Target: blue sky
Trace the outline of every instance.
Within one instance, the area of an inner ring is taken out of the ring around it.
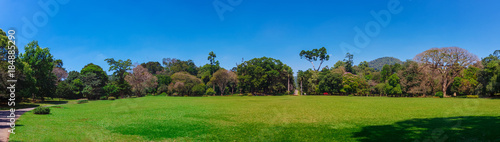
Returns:
[[[226,0],[217,0],[233,9],[222,14],[223,21],[214,8],[214,0],[171,0],[167,1],[147,0],[142,1],[64,0],[57,1],[58,11],[51,13],[45,12],[39,2],[50,2],[55,0],[0,0],[0,27],[5,31],[12,28],[17,30],[18,47],[22,47],[32,40],[38,40],[41,47],[49,47],[55,58],[63,60],[67,70],[79,70],[89,63],[100,65],[107,71],[108,67],[104,59],[108,58],[123,59],[130,59],[135,63],[154,61],[161,62],[162,58],[192,59],[199,66],[208,63],[207,58],[209,52],[214,51],[223,68],[230,69],[243,60],[265,56],[278,59],[292,67],[294,71],[312,68],[311,64],[298,56],[301,50],[326,47],[331,57],[330,61],[322,63],[331,67],[335,62],[344,58],[345,52],[338,46],[343,42],[354,45],[355,27],[363,28],[371,21],[376,21],[370,12],[377,12],[388,9],[389,0],[351,0],[345,1],[309,0],[266,1],[262,0],[242,0],[240,4],[230,3]],[[400,0],[401,13],[392,14],[388,26],[380,28],[379,34],[370,38],[370,44],[353,54],[356,64],[362,61],[370,61],[380,57],[391,56],[402,60],[411,59],[417,54],[430,48],[455,46],[467,49],[480,57],[484,57],[500,49],[500,1],[490,0],[479,1],[467,0]],[[23,26],[29,25],[23,18],[30,22],[34,23],[33,17],[37,17],[39,26],[35,26],[37,33],[23,31]]]

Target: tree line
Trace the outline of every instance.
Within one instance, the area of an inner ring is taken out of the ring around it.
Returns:
[[[453,96],[476,95],[491,97],[500,94],[500,80],[500,50],[496,51],[489,56],[481,59],[464,49],[456,47],[432,48],[416,55],[413,59],[391,65],[385,64],[380,71],[372,68],[366,60],[354,66],[353,54],[347,53],[344,60],[337,62],[331,67],[321,65],[330,58],[325,47],[308,51],[302,50],[298,55],[312,64],[312,68],[304,71],[299,70],[295,78],[292,68],[277,59],[267,57],[255,58],[241,63],[230,69],[221,68],[215,52],[210,52],[207,57],[208,63],[202,66],[198,66],[191,60],[184,60],[173,58],[164,58],[161,62],[153,61],[134,65],[131,60],[117,60],[113,58],[104,59],[110,67],[106,71],[114,72],[109,76],[101,66],[91,63],[87,64],[79,71],[66,71],[62,60],[54,58],[49,49],[40,47],[37,41],[33,41],[24,46],[25,52],[16,55],[15,65],[18,88],[17,101],[51,98],[57,98],[78,99],[83,98],[94,99],[121,98],[134,96],[141,97],[149,94],[154,95],[183,96],[205,96],[230,94],[253,95],[268,95],[291,94],[297,89],[301,95],[348,95],[371,96],[427,96],[441,93],[443,97]],[[0,46],[1,50],[0,73],[3,88],[7,87],[6,81],[9,77],[7,71],[7,54],[8,40],[5,32],[0,30]],[[0,91],[1,97],[8,97],[4,89]],[[313,65],[319,60],[318,66]]]
[[[475,55],[462,48],[456,47],[445,47],[441,48],[432,48],[418,54],[411,60],[407,60],[401,63],[396,63],[391,65],[385,64],[381,70],[376,70],[370,66],[368,62],[364,61],[357,65],[353,65],[353,54],[347,53],[345,59],[337,62],[330,68],[324,67],[321,71],[313,68],[305,71],[299,70],[297,74],[297,79],[298,87],[303,94],[327,94],[348,95],[371,96],[392,96],[396,97],[405,96],[433,96],[437,94],[441,97],[476,95],[486,97],[494,97],[500,95],[500,78],[497,77],[500,73],[500,50],[495,51],[487,57],[480,59]],[[322,62],[328,60],[326,50],[315,50],[309,51],[302,51],[299,55],[306,58],[310,62],[319,60]]]

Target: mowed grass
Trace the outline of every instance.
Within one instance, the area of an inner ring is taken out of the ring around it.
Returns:
[[[175,97],[152,96],[139,98],[123,99],[111,101],[94,101],[84,104],[70,104],[52,107],[50,115],[36,115],[31,112],[26,113],[17,121],[16,134],[11,135],[10,141],[411,141],[415,140],[424,141],[448,140],[453,141],[473,140],[478,141],[500,141],[500,100],[485,99],[431,98],[401,98],[367,97],[319,96],[278,96],[256,97]]]

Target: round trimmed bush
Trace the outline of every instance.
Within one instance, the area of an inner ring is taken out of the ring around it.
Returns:
[[[108,97],[108,100],[115,100],[117,98],[113,97]]]
[[[46,107],[38,107],[34,109],[34,114],[50,114],[50,108]]]
[[[439,91],[441,92],[436,92],[435,95],[436,97],[443,98],[443,92]]]

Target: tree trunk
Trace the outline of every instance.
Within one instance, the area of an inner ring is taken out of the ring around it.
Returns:
[[[288,73],[287,86],[287,93],[291,93],[290,92],[289,86],[290,88],[289,79],[289,75]]]
[[[301,81],[301,85],[300,92],[299,96],[303,94],[302,83],[302,79]]]
[[[446,91],[447,89],[447,79],[444,79],[443,86],[442,84],[443,89],[442,87],[443,97],[447,97]]]

